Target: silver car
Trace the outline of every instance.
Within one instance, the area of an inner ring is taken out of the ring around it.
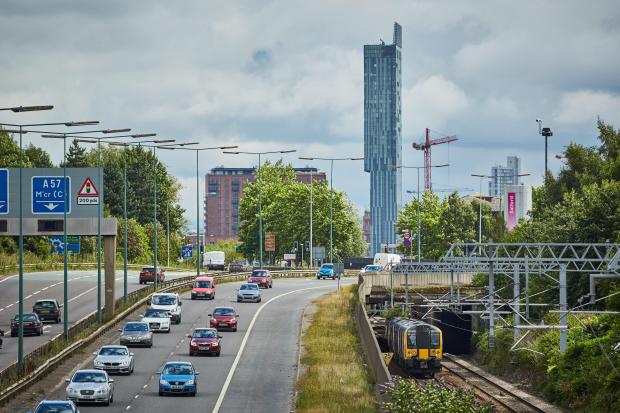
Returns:
[[[107,372],[93,369],[91,370],[78,370],[71,379],[65,379],[68,384],[66,391],[66,398],[76,403],[102,403],[107,406],[113,402],[114,380],[109,378]]]
[[[110,373],[125,373],[129,374],[133,373],[134,367],[134,353],[131,353],[126,346],[114,345],[107,345],[101,347],[98,352],[92,354],[96,356],[94,360],[94,368],[100,370],[105,370]]]
[[[137,345],[152,347],[153,341],[153,334],[147,322],[127,322],[123,329],[118,329],[121,333],[120,338],[120,345],[131,346],[139,346]]]
[[[242,284],[239,289],[237,293],[237,302],[242,302],[246,301],[255,302],[261,302],[262,298],[262,294],[257,283],[248,283],[246,284]]]

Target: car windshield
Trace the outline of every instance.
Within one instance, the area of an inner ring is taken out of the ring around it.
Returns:
[[[153,267],[146,267],[142,269],[142,271],[147,272],[153,272]]]
[[[333,264],[323,264],[321,268],[322,269],[331,269],[333,268]]]
[[[380,266],[372,265],[367,267],[367,271],[379,271],[383,268]]]
[[[194,331],[193,336],[195,338],[217,338],[217,332],[214,330],[198,330]]]
[[[167,312],[169,311],[161,310],[150,309],[145,312],[144,317],[149,318],[170,318],[170,314]]]
[[[77,383],[106,383],[107,379],[105,373],[97,372],[81,372],[77,371],[73,377],[72,382]]]
[[[255,271],[252,273],[252,277],[265,277],[267,276],[267,272],[265,271]]]
[[[253,284],[243,284],[245,285],[241,285],[240,290],[258,290],[258,286]]]
[[[102,356],[124,356],[128,355],[128,353],[127,349],[119,347],[105,347],[100,349],[99,355]]]
[[[197,281],[195,282],[194,283],[194,287],[197,288],[211,288],[211,282],[209,281]]]
[[[230,308],[216,308],[213,313],[214,316],[225,316],[234,315],[235,313],[234,309]]]
[[[152,297],[152,303],[156,305],[175,305],[177,300],[175,296],[171,295],[157,295]]]
[[[163,370],[163,374],[172,375],[191,375],[193,374],[193,370],[191,366],[187,365],[175,364],[170,364],[165,366]]]
[[[39,301],[41,302],[36,302],[34,305],[35,308],[41,308],[54,309],[56,306],[54,302],[52,301]]]
[[[39,405],[35,411],[35,413],[73,413],[74,411],[71,403],[67,402],[52,402],[48,403],[44,402]]]
[[[37,316],[33,314],[22,314],[22,319],[25,321],[37,321]],[[19,314],[18,314],[14,316],[14,318],[17,322],[19,318]]]
[[[147,331],[149,326],[145,323],[129,323],[125,325],[124,330],[125,331]]]

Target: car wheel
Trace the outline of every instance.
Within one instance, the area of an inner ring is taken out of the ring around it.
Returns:
[[[232,329],[233,332],[237,332],[237,327],[236,327]],[[218,354],[219,356],[219,353]]]
[[[164,393],[161,391],[159,391],[159,396],[164,396]]]
[[[196,395],[196,391],[192,392],[191,395],[190,393],[191,397],[195,397]]]
[[[148,344],[148,348],[151,348],[153,344],[152,341]]]
[[[237,302],[241,302],[241,300],[239,299],[237,299]],[[13,333],[12,336],[14,336]]]
[[[215,357],[220,357],[220,351],[219,351],[215,354],[217,356]]]
[[[36,335],[39,336],[41,336],[43,332],[42,327],[41,329],[37,331]]]
[[[194,352],[190,350],[189,352],[189,356],[194,356]]]
[[[12,337],[18,336],[16,335],[18,334],[11,332],[10,336],[11,334],[11,338]]]

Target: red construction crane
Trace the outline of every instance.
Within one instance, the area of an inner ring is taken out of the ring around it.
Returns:
[[[448,136],[437,139],[431,140],[429,137],[430,129],[426,127],[426,138],[425,142],[419,143],[412,143],[412,147],[417,150],[424,150],[424,160],[425,182],[424,187],[426,191],[432,191],[431,174],[431,147],[434,145],[449,143],[459,139],[455,136]]]

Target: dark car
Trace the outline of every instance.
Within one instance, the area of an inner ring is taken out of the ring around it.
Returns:
[[[211,317],[210,322],[210,327],[219,330],[225,329],[229,329],[235,332],[237,331],[238,319],[239,315],[237,314],[235,309],[231,307],[216,307],[211,314],[207,314]]]
[[[51,320],[58,324],[61,320],[61,314],[60,309],[62,306],[54,299],[43,299],[35,302],[33,306],[33,312],[36,313],[41,321]]]
[[[139,284],[145,284],[148,282],[153,282],[153,284],[155,280],[154,273],[154,267],[144,267],[139,275]],[[162,283],[165,279],[165,275],[161,267],[157,267],[157,279],[158,283]]]
[[[68,400],[42,400],[37,406],[34,411],[34,413],[79,413],[79,411],[73,402]],[[32,411],[29,412],[32,413]]]
[[[270,271],[266,270],[258,269],[253,271],[248,280],[248,282],[258,284],[259,287],[268,288],[272,288],[273,284],[272,281],[272,277]]]
[[[23,334],[29,334],[27,333],[34,334],[40,336],[43,332],[43,324],[36,313],[22,313],[23,327]],[[11,321],[11,336],[14,337],[18,335],[19,317],[17,313]]]
[[[247,272],[252,270],[252,266],[245,260],[233,260],[229,265],[229,272]]]
[[[221,350],[221,340],[222,336],[218,335],[218,331],[213,328],[198,328],[190,335],[186,336],[191,339],[189,345],[189,355],[192,356],[196,354],[212,354],[219,357]]]

